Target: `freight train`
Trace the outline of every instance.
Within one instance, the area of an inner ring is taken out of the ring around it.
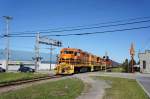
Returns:
[[[88,72],[102,70],[106,69],[111,68],[112,62],[109,58],[108,56],[103,56],[103,58],[100,57],[87,52],[80,50],[82,49],[72,48],[63,48],[60,52],[59,56],[58,57],[57,62],[58,62],[56,67],[55,70],[56,74],[71,74],[83,72]]]

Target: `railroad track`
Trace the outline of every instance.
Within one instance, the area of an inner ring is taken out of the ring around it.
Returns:
[[[54,75],[52,76],[47,76],[41,77],[37,77],[30,79],[24,80],[20,80],[12,81],[0,84],[0,88],[11,86],[24,84],[27,83],[39,81],[43,80],[47,80],[50,79],[64,77],[61,75]]]

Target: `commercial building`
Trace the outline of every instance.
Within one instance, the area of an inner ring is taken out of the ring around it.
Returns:
[[[138,55],[140,63],[140,71],[143,73],[150,73],[150,50],[146,50],[145,53],[139,53]]]
[[[19,69],[20,65],[20,63],[24,64],[24,66],[33,68],[34,70],[35,68],[35,66],[34,61],[9,61],[8,66],[8,70],[13,71],[17,71]],[[50,68],[50,64],[48,63],[40,63],[38,69],[41,70],[49,70]],[[0,60],[0,67],[4,68],[5,70],[6,68],[6,61],[4,60]],[[51,69],[54,69],[56,65],[57,64],[52,63],[51,65]]]

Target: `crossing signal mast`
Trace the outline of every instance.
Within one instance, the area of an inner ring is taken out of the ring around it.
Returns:
[[[50,51],[50,71],[51,69],[52,55],[52,50],[55,49],[51,47],[53,46],[60,47],[62,46],[62,42],[58,40],[50,39],[46,37],[40,37],[40,33],[37,33],[36,39],[35,52],[35,59],[34,57],[35,63],[35,70],[38,71],[39,65],[40,62],[42,58],[40,57],[39,52],[40,46],[38,45],[42,44],[49,45],[51,46]]]
[[[135,52],[133,43],[132,42],[130,50],[131,62],[131,71],[133,74],[134,70],[134,66],[133,68],[134,64],[134,60]]]

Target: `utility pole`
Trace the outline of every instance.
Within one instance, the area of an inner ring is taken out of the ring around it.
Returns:
[[[35,71],[37,72],[38,71],[40,59],[39,54],[39,43],[40,33],[37,33],[36,39],[35,52]]]
[[[9,24],[10,20],[12,20],[12,17],[10,16],[2,16],[5,18],[6,22],[6,32],[4,36],[5,38],[6,36],[6,46],[5,50],[6,54],[5,53],[6,57],[5,56],[6,59],[6,71],[8,71],[9,59],[9,50],[10,52],[9,47],[9,33],[10,29]]]
[[[49,56],[50,62],[49,60],[50,64],[48,65],[50,65],[50,69],[48,70],[51,70],[52,56],[53,53],[52,52],[55,48],[52,47],[52,45],[50,45],[50,48],[44,48],[47,49],[50,51]]]

